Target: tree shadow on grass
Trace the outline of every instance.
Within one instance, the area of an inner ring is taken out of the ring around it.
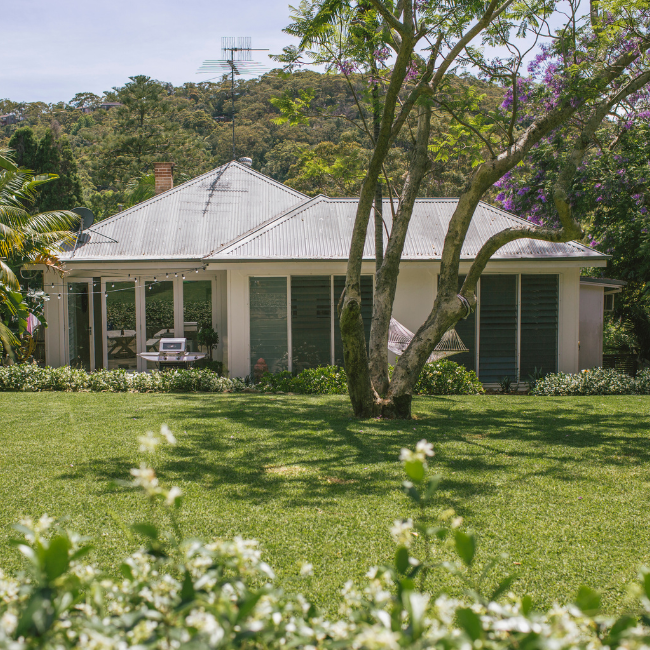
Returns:
[[[403,477],[398,460],[401,447],[412,447],[423,437],[434,443],[437,455],[431,466],[443,474],[442,490],[451,497],[453,506],[461,509],[477,495],[485,496],[499,489],[496,478],[505,474],[518,482],[541,476],[567,481],[586,480],[595,466],[625,467],[650,460],[650,448],[647,443],[650,418],[638,412],[618,410],[609,414],[594,408],[596,398],[573,399],[519,398],[418,398],[415,403],[417,421],[354,420],[346,396],[327,397],[248,395],[178,395],[171,396],[173,405],[165,416],[172,429],[174,421],[182,421],[186,432],[178,435],[179,443],[154,462],[162,482],[166,484],[181,480],[201,484],[206,490],[227,490],[229,501],[244,501],[260,505],[275,500],[287,508],[333,506],[344,497],[382,497],[395,490]],[[107,481],[126,477],[133,461],[117,458],[92,460],[75,472],[85,471]]]

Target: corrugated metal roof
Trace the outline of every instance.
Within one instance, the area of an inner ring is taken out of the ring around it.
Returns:
[[[60,256],[66,261],[136,259],[199,259],[244,233],[308,200],[306,196],[240,163],[231,162],[96,224],[81,234],[75,250]]]
[[[358,199],[332,198],[320,195],[312,199],[240,163],[232,162],[96,224],[82,233],[74,250],[60,256],[65,262],[180,259],[228,260],[303,259],[347,259]],[[413,260],[439,260],[450,219],[459,199],[432,198],[416,200],[402,259]],[[471,222],[462,251],[462,258],[471,259],[490,236],[508,227],[531,226],[527,222],[481,201]],[[555,258],[603,258],[601,254],[576,242],[555,243],[524,239],[507,244],[496,253],[494,259]],[[364,258],[374,259],[374,227],[371,218],[364,250]],[[384,219],[389,233],[392,223],[390,206],[387,199],[384,206]]]
[[[207,256],[208,260],[299,259],[347,259],[358,200],[319,196],[294,208]],[[432,198],[416,200],[406,240],[402,259],[411,260],[440,259],[447,229],[458,199]],[[481,201],[472,219],[461,253],[462,258],[473,259],[484,242],[491,236],[509,227],[530,227],[530,223]],[[590,248],[576,242],[556,243],[527,239],[521,239],[507,244],[497,251],[493,259],[558,258],[606,257]],[[364,258],[374,259],[374,222],[371,218],[364,250]],[[389,201],[385,200],[383,212],[387,230],[391,232],[392,218]]]

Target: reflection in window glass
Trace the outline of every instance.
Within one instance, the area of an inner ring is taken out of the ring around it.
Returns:
[[[133,282],[106,282],[107,293],[106,298],[106,318],[108,369],[116,369],[137,370],[136,323],[135,294],[135,286]]]
[[[300,373],[303,369],[331,365],[331,276],[292,276],[291,280],[292,346],[292,369],[294,373]]]
[[[266,366],[270,372],[275,373],[288,369],[287,298],[287,277],[250,277],[250,346],[251,354],[250,361],[251,375],[253,375],[255,366],[259,362],[260,366]]]
[[[89,291],[87,282],[70,282],[68,286],[68,323],[69,327],[68,336],[70,367],[90,370],[90,324]]]
[[[174,321],[173,281],[147,281],[145,285],[145,318],[146,342],[145,346],[147,352],[158,351],[160,338],[171,338],[175,336]],[[148,368],[157,368],[157,363],[148,362]]]
[[[198,332],[203,328],[212,328],[212,280],[201,280],[199,281],[183,281],[183,288],[184,336],[187,340],[187,350],[193,352],[200,351],[209,354],[209,350],[199,345],[197,340]]]

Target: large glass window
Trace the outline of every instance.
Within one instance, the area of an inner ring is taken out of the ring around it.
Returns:
[[[294,373],[298,373],[307,368],[330,365],[331,361],[331,276],[293,276],[291,280],[292,348],[292,369]]]
[[[108,369],[116,369],[137,370],[135,286],[133,282],[106,282],[106,336]]]
[[[88,282],[69,282],[68,287],[68,338],[70,367],[91,370],[91,320],[89,287]]]
[[[480,294],[480,339],[479,362],[479,379],[486,383],[497,383],[507,376],[515,383],[517,379],[517,333],[518,328],[517,317],[517,275],[486,275],[481,277]]]
[[[557,372],[558,342],[558,323],[559,279],[557,275],[545,274],[530,275],[524,274],[521,278],[521,324],[520,375],[521,381],[528,381],[529,375],[533,375],[536,369],[544,374]]]
[[[288,369],[287,293],[287,277],[251,277],[249,286],[250,314],[250,349],[251,353],[250,362],[251,374],[254,374],[255,365],[266,366],[270,372],[275,373]]]
[[[212,328],[212,280],[183,281],[183,300],[184,336],[187,340],[187,350],[192,351],[202,351],[209,355],[210,351],[201,347],[197,341],[198,333],[202,328]]]
[[[158,351],[160,339],[174,337],[175,333],[174,322],[174,294],[172,281],[146,281],[145,286],[145,328],[146,332],[145,345],[147,352]],[[158,367],[156,362],[147,362],[148,368]]]
[[[345,276],[334,276],[334,335],[335,347],[334,364],[340,367],[344,367],[343,347],[337,308],[338,302],[345,287]],[[373,276],[365,275],[361,277],[361,312],[364,324],[366,342],[367,346],[369,343],[373,304]]]

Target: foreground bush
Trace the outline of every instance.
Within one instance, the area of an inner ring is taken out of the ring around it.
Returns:
[[[143,650],[300,648],[306,650],[398,650],[402,648],[452,650],[646,650],[650,641],[650,571],[644,570],[630,592],[629,610],[619,618],[599,616],[599,594],[581,586],[574,604],[544,612],[535,611],[530,597],[517,598],[509,591],[514,577],[505,577],[493,591],[482,593],[486,570],[475,566],[476,537],[462,530],[462,520],[447,509],[436,516],[438,477],[426,478],[427,459],[434,454],[431,445],[422,440],[414,451],[403,449],[401,456],[407,477],[402,487],[419,512],[419,519],[395,521],[391,531],[396,547],[392,563],[371,569],[362,588],[346,581],[337,620],[326,619],[302,595],[286,593],[275,586],[273,570],[263,561],[256,542],[242,540],[205,542],[181,538],[177,514],[182,502],[179,488],[162,488],[153,469],[144,463],[132,471],[131,487],[143,490],[153,508],[160,507],[170,522],[170,532],[163,532],[150,523],[133,524],[132,531],[148,543],[121,563],[119,581],[106,577],[83,559],[91,549],[85,539],[56,524],[45,515],[36,522],[27,519],[14,528],[24,537],[14,543],[28,562],[29,570],[12,579],[0,573],[0,647],[8,650],[88,648],[93,650],[138,648]],[[441,550],[455,559],[442,565],[466,585],[466,600],[460,601],[444,596],[444,584],[427,585],[427,573],[438,563]],[[174,445],[173,434],[163,426],[160,438],[150,433],[140,439],[142,451],[153,451],[164,439]],[[302,563],[301,575],[311,575],[311,565]],[[434,598],[424,590],[428,586],[443,594]]]
[[[0,391],[47,391],[148,392],[226,392],[242,390],[245,386],[242,380],[225,378],[208,369],[172,370],[148,373],[129,373],[124,370],[100,370],[90,373],[67,366],[58,368],[47,367],[43,368],[35,364],[17,364],[10,366],[0,366]]]
[[[294,376],[291,372],[285,371],[275,374],[265,372],[256,388],[265,392],[278,391],[305,394],[347,394],[347,380],[345,370],[336,366],[326,366],[312,369],[307,369]],[[471,395],[483,393],[483,388],[475,373],[452,361],[442,360],[426,364],[414,389],[414,394],[425,395]]]
[[[646,394],[650,394],[650,369],[643,370],[635,378],[612,369],[597,368],[592,370],[586,370],[576,374],[559,373],[546,375],[543,379],[537,381],[535,386],[531,391],[531,395],[546,396],[606,395]]]

